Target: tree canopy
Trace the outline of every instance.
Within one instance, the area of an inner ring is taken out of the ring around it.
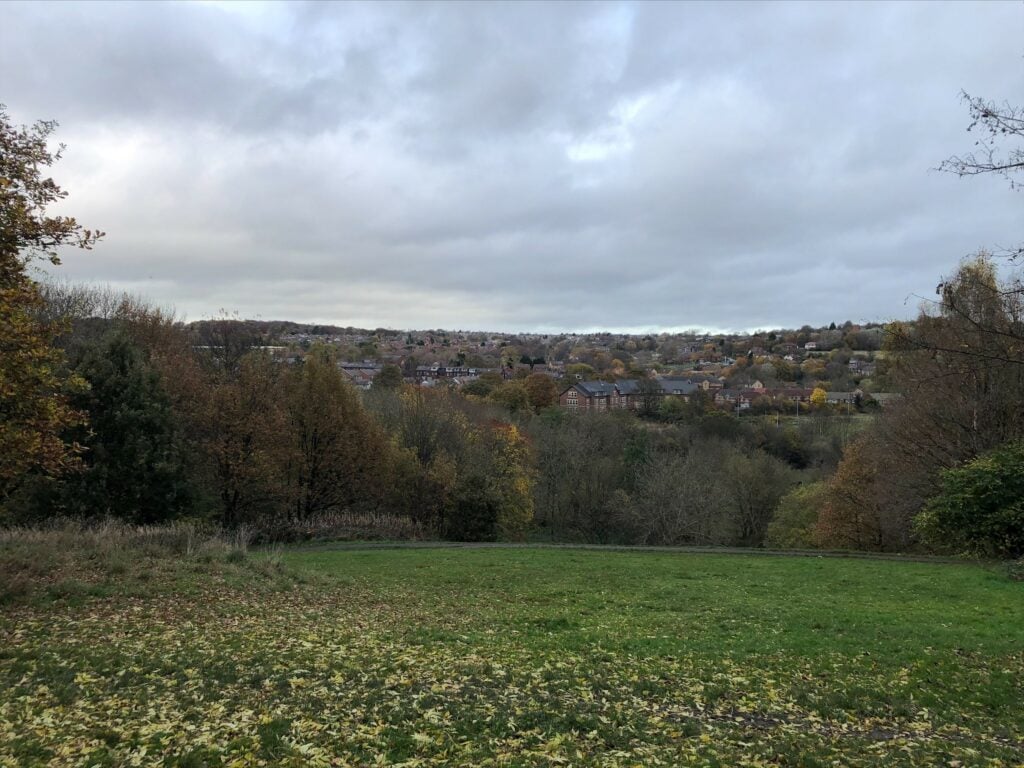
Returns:
[[[82,422],[82,415],[71,407],[65,395],[82,382],[62,374],[63,355],[52,345],[57,326],[40,318],[41,299],[38,286],[29,274],[30,263],[41,258],[58,265],[58,248],[68,245],[89,249],[104,233],[83,228],[73,217],[48,215],[47,208],[67,195],[44,171],[61,157],[62,146],[53,151],[47,143],[57,124],[52,121],[40,121],[29,127],[12,125],[4,106],[0,104],[0,504],[33,470],[57,475],[76,465],[78,446],[64,442],[62,431]]]

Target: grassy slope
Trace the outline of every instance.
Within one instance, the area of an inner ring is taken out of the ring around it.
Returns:
[[[324,574],[312,584],[248,594],[226,583],[198,583],[185,595],[11,608],[0,621],[0,765],[152,764],[435,765],[817,765],[1019,764],[1024,761],[1024,586],[970,566],[796,558],[486,549],[294,552],[285,558],[298,568]]]

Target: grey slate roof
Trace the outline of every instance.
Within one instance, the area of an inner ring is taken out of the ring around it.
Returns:
[[[595,397],[605,397],[614,395],[615,385],[607,382],[599,381],[585,381],[578,382],[576,386],[583,390],[588,396]]]
[[[692,394],[699,389],[699,385],[688,379],[681,379],[663,378],[658,380],[663,390],[666,394],[686,395]]]

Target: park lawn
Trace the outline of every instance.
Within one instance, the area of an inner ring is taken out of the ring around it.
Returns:
[[[543,549],[292,550],[283,559],[303,579],[252,585],[204,577],[139,594],[5,606],[0,621],[0,766],[61,765],[615,766],[744,765],[1024,765],[1024,584],[1011,582],[1000,571],[965,565],[813,558]]]

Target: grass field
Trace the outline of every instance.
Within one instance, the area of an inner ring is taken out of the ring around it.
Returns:
[[[284,556],[287,566],[307,578],[243,581],[200,574],[127,596],[35,600],[5,607],[0,622],[0,766],[63,765],[615,766],[742,765],[1021,765],[1024,759],[1024,585],[977,566],[834,559],[608,552],[547,549],[431,549],[427,550],[293,551]]]

